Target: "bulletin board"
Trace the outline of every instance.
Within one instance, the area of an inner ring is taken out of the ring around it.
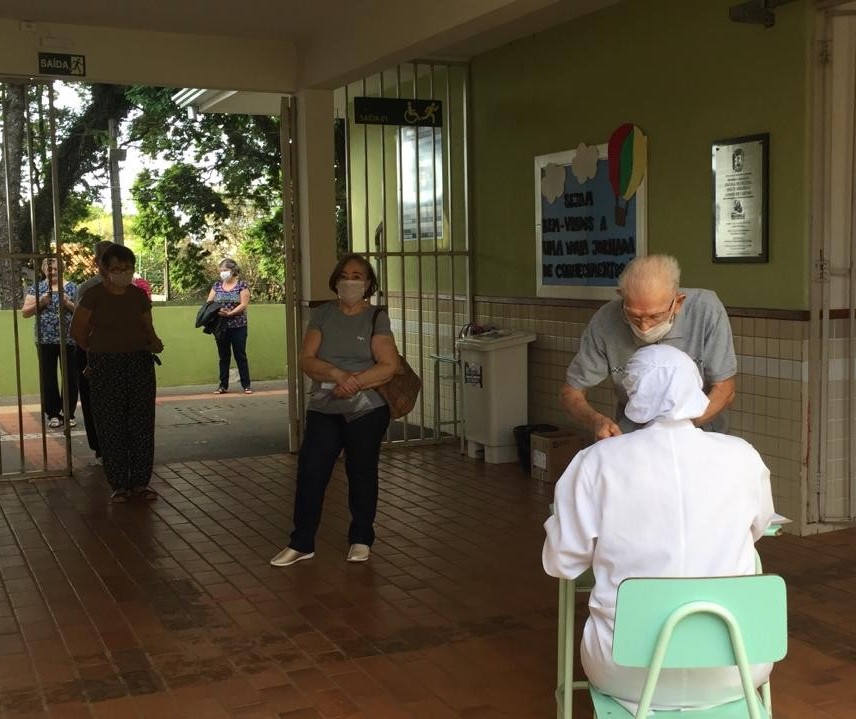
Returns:
[[[592,146],[581,144],[574,150],[535,157],[536,257],[536,276],[537,296],[585,299],[613,299],[618,277],[633,257],[646,255],[646,182],[647,142],[637,127],[635,141],[632,131],[619,142],[614,140],[621,129],[635,126],[621,126],[607,144]],[[613,161],[609,157],[609,148],[613,148]]]

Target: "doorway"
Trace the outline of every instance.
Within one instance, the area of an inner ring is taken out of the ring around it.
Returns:
[[[856,2],[826,4],[818,14],[814,157],[815,161],[815,185],[813,201],[811,317],[810,330],[811,441],[808,518],[810,522],[836,523],[853,521],[856,513],[856,356],[856,185]]]
[[[57,146],[57,124],[60,119],[53,82],[0,77],[2,115],[0,119],[0,250],[0,372],[0,479],[13,479],[72,474],[71,434],[74,429],[70,421],[57,420],[58,409],[62,418],[73,418],[77,392],[67,390],[74,383],[73,346],[67,343],[68,312],[64,298],[66,258],[60,210],[60,161]],[[52,291],[52,283],[39,277],[45,260],[57,262],[57,297]],[[36,314],[25,320],[22,311],[29,293]],[[35,298],[49,296],[44,305]],[[52,407],[58,399],[61,407]]]
[[[375,267],[380,282],[377,303],[388,307],[397,346],[424,383],[415,409],[402,420],[392,423],[387,442],[437,441],[444,437],[460,437],[463,431],[459,365],[455,347],[458,332],[472,318],[472,308],[467,169],[467,115],[468,67],[464,64],[409,62],[345,86],[336,93],[336,115],[345,121],[344,177],[347,185],[347,217],[342,219],[342,248],[366,255]],[[357,120],[354,109],[355,98],[381,98],[397,100],[408,109],[399,123],[371,124]],[[414,106],[423,108],[432,121],[421,125]]]

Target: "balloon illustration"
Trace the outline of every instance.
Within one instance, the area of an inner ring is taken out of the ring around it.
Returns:
[[[628,201],[632,198],[645,175],[647,159],[647,138],[637,126],[627,123],[618,127],[611,136],[608,143],[608,163],[610,184],[616,197],[615,220],[620,227],[625,225]],[[619,203],[620,198],[624,200],[624,207]]]

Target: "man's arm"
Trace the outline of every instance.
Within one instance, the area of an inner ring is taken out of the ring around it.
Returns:
[[[707,393],[710,402],[706,411],[702,416],[692,421],[696,427],[701,426],[709,422],[715,417],[731,405],[736,395],[736,384],[734,378],[732,377],[717,383],[713,383]]]
[[[709,383],[707,393],[710,403],[703,416],[694,420],[695,426],[701,426],[709,422],[732,404],[736,394],[736,383],[734,378],[737,371],[737,362],[730,322],[726,309],[715,293],[705,290],[705,296],[712,296],[713,300],[708,299],[709,312],[705,317],[705,327],[704,348],[702,354],[705,384]],[[717,378],[726,377],[726,379],[710,382],[713,377]]]
[[[587,401],[585,391],[564,383],[560,393],[560,401],[562,406],[568,413],[573,421],[586,427],[591,430],[597,440],[613,436],[621,435],[621,431],[615,421],[595,410]]]

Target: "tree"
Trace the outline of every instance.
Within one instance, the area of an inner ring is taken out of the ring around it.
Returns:
[[[173,284],[188,292],[192,283],[199,282],[199,290],[210,285],[210,276],[203,278],[205,260],[209,258],[204,249],[205,244],[221,254],[232,251],[241,258],[247,280],[252,275],[254,294],[277,300],[282,298],[284,278],[284,251],[282,225],[280,146],[280,123],[278,117],[222,114],[205,114],[194,120],[173,102],[171,89],[134,87],[128,92],[141,111],[131,120],[128,136],[147,156],[164,158],[175,163],[174,172],[144,173],[135,183],[132,192],[141,216],[135,227],[148,250],[162,242],[166,249],[171,278],[174,270],[182,276],[173,278]],[[190,266],[193,262],[200,263],[195,273]]]
[[[3,132],[6,151],[0,171],[9,175],[9,198],[5,196],[6,183],[0,182],[0,204],[9,208],[8,215],[0,211],[0,240],[10,254],[48,251],[54,236],[53,172],[56,176],[61,231],[64,242],[85,246],[97,238],[84,227],[107,171],[108,120],[120,122],[124,144],[135,143],[150,157],[165,158],[174,164],[165,170],[144,172],[133,184],[133,193],[141,214],[136,224],[145,252],[153,257],[161,247],[177,293],[190,294],[208,285],[212,252],[219,252],[228,242],[252,269],[265,296],[281,299],[284,279],[280,152],[280,123],[278,117],[234,115],[204,115],[194,122],[172,100],[173,89],[106,85],[78,85],[80,101],[78,108],[55,110],[53,117],[57,132],[55,153],[51,154],[47,85],[7,84],[3,86]],[[21,262],[11,262],[0,265],[0,303],[6,308],[20,302]],[[227,226],[232,208],[242,208],[239,217]]]
[[[0,212],[0,234],[5,250],[12,254],[49,251],[54,235],[54,172],[57,178],[56,197],[60,210],[60,231],[71,240],[78,222],[85,217],[96,192],[84,179],[103,171],[106,157],[108,119],[124,120],[133,107],[122,86],[98,84],[81,87],[81,107],[77,110],[55,110],[53,120],[57,135],[53,154],[50,133],[51,122],[47,85],[4,83],[3,88],[3,129],[6,150],[0,162],[0,177],[7,176],[10,195],[6,196],[6,182],[0,182],[0,206],[8,207],[9,225],[5,213]],[[10,307],[19,305],[22,263],[17,259],[0,266],[0,307]],[[90,239],[77,233],[77,240]]]
[[[133,229],[142,239],[144,248],[151,251],[159,242],[163,244],[170,282],[165,291],[169,294],[174,288],[182,295],[207,287],[209,278],[202,270],[202,261],[211,254],[200,246],[205,239],[213,239],[215,245],[224,238],[219,226],[229,215],[229,209],[220,194],[205,183],[198,168],[185,163],[178,163],[161,172],[143,169],[133,184],[131,192],[139,211]]]
[[[337,118],[334,122],[334,187],[335,217],[337,256],[341,257],[348,252],[349,247],[348,226],[347,162],[347,136],[346,121],[342,118]]]
[[[6,83],[3,87],[3,101],[2,105],[4,151],[0,159],[0,179],[6,178],[0,185],[0,207],[6,208],[6,212],[0,212],[0,240],[5,245],[8,237],[8,247],[3,247],[11,254],[24,252],[24,246],[20,243],[19,230],[21,222],[22,203],[20,203],[24,140],[26,129],[26,87],[22,84]],[[17,307],[20,299],[20,262],[11,261],[0,264],[0,308]]]

